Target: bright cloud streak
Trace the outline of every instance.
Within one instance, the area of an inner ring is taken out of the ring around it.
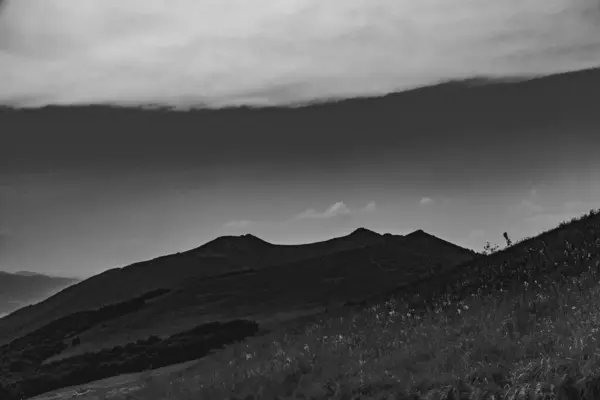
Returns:
[[[374,212],[377,210],[376,203],[373,201],[371,201],[365,206],[364,211],[370,213]]]
[[[243,229],[249,227],[252,223],[251,221],[247,220],[234,220],[227,222],[224,226],[225,228],[238,229]]]
[[[376,212],[376,204],[374,201],[370,201],[364,208],[358,209],[351,209],[343,202],[337,202],[329,206],[325,211],[319,212],[314,209],[308,209],[294,217],[294,219],[327,219],[336,217],[344,215],[354,215],[362,213],[372,213]]]
[[[337,202],[333,204],[327,209],[323,212],[318,212],[313,209],[308,209],[296,216],[296,219],[323,219],[330,218],[342,215],[347,215],[353,213],[344,202]]]
[[[581,69],[600,65],[600,5],[594,0],[330,0],[48,0],[6,0],[0,16],[0,103],[29,106],[83,103],[110,103],[127,105],[154,103],[177,106],[202,105],[214,107],[239,104],[272,105],[363,95],[377,95],[450,79],[482,75],[498,76],[544,74]]]

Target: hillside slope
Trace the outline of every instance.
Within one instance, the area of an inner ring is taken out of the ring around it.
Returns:
[[[452,267],[444,272],[408,285],[400,285],[386,292],[379,293],[354,305],[361,307],[378,303],[393,298],[420,312],[426,312],[439,306],[436,302],[442,299],[454,303],[474,295],[482,296],[502,290],[507,290],[524,283],[550,285],[567,277],[576,276],[589,269],[600,271],[600,208],[566,222],[533,238],[528,238],[487,256],[480,256]]]
[[[392,288],[399,283],[409,284],[473,258],[473,252],[420,231],[405,236],[381,235],[362,228],[347,236],[313,244],[294,246],[276,246],[251,236],[219,238],[197,249],[178,255],[163,257],[161,261],[144,263],[101,274],[65,290],[44,302],[23,309],[0,322],[6,334],[3,339],[8,343],[0,347],[0,375],[5,376],[2,385],[17,386],[22,393],[40,393],[41,388],[55,388],[72,379],[88,381],[123,371],[135,372],[153,365],[165,365],[203,356],[214,347],[277,327],[279,321],[291,320],[306,313],[322,312],[328,306],[341,307],[345,302],[355,301]],[[221,260],[217,267],[226,266],[226,273],[216,274],[215,264],[202,273],[202,264],[186,265],[187,260]],[[204,337],[193,332],[211,332],[210,345]],[[120,301],[114,300],[128,293],[130,297]],[[85,366],[100,364],[104,367],[91,369]],[[112,305],[92,306],[93,302]],[[133,293],[152,287],[139,295]],[[54,379],[55,371],[64,371]]]
[[[345,308],[332,321],[354,321],[354,317],[368,313],[376,308],[363,306],[372,304],[381,309],[390,297],[396,297],[395,304],[405,312],[412,308],[410,315],[420,314],[437,315],[431,311],[439,306],[447,311],[458,302],[474,294],[485,299],[488,292],[501,297],[500,289],[512,287],[512,293],[522,291],[523,281],[540,282],[548,286],[558,282],[565,276],[575,276],[591,269],[597,271],[600,267],[600,209],[589,214],[530,239],[524,240],[489,256],[479,256],[460,264],[444,268],[436,274],[417,281],[405,282],[383,294],[379,292],[361,305],[359,310]],[[38,393],[58,387],[93,381],[119,373],[141,371],[150,362],[156,367],[207,356],[205,364],[208,369],[226,369],[226,379],[237,379],[230,366],[225,365],[235,354],[219,358],[202,351],[204,345],[198,342],[197,332],[221,328],[217,325],[206,324],[198,328],[162,339],[154,337],[124,346],[105,349],[95,354],[90,353],[80,354],[40,366],[24,375],[12,375],[11,379],[30,393]],[[314,277],[311,267],[331,273],[354,272],[364,283],[366,275],[378,275],[377,270],[402,273],[402,269],[392,262],[391,256],[406,252],[401,243],[411,243],[415,251],[409,254],[425,266],[434,259],[423,260],[421,251],[436,242],[440,251],[455,251],[455,246],[420,231],[401,237],[384,235],[386,242],[362,249],[356,249],[336,254],[337,266],[332,266],[330,256],[323,257],[320,263],[315,261],[296,263],[291,271],[284,271],[288,266],[262,269],[263,274],[269,270],[280,271],[286,276],[293,270],[303,270]],[[34,334],[4,349],[6,356],[25,348],[39,359],[39,352],[33,342]],[[258,337],[248,340],[246,347],[256,350],[272,343]],[[240,331],[247,329],[249,333],[258,328],[241,320],[234,320],[227,324],[238,324]],[[61,343],[55,344],[46,340],[39,344],[38,349],[66,348]],[[174,293],[161,294],[157,301],[145,304],[148,309],[169,299]],[[45,329],[49,332],[60,332],[61,326],[68,327],[65,321]],[[290,324],[280,335],[295,335]],[[34,389],[37,382],[44,382],[44,389]],[[256,285],[245,276],[244,280],[252,287]],[[449,301],[445,308],[440,305],[439,300]],[[295,281],[301,278],[299,274],[288,279]],[[211,379],[204,374],[200,378],[207,382]],[[363,265],[361,276],[361,268],[353,269],[354,265]],[[325,326],[334,325],[324,321],[319,324]],[[304,293],[305,298],[316,294]],[[303,329],[299,336],[306,338]],[[85,376],[75,373],[84,370]],[[89,365],[101,366],[89,369]],[[254,334],[265,334],[259,330]],[[363,268],[370,264],[372,269]],[[135,318],[135,312],[128,316]]]
[[[32,331],[54,320],[75,312],[98,308],[102,306],[127,300],[158,288],[174,289],[192,282],[197,282],[222,275],[226,277],[236,272],[246,273],[274,266],[291,264],[384,243],[384,236],[364,229],[360,229],[348,235],[321,242],[302,245],[274,245],[251,235],[220,237],[198,248],[181,253],[166,256],[120,268],[112,269],[81,282],[33,306],[25,307],[0,320],[0,344],[5,343],[15,338]],[[450,262],[459,262],[472,255],[467,251],[458,247],[460,256],[455,260],[450,257]],[[266,279],[276,283],[278,278],[267,276]],[[205,290],[211,292],[211,282]],[[215,296],[222,297],[218,292]]]

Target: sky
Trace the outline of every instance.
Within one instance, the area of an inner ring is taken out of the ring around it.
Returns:
[[[196,247],[221,235],[251,233],[275,244],[305,243],[347,234],[359,227],[400,235],[421,229],[454,243],[480,251],[487,240],[503,245],[505,230],[514,241],[540,232],[600,205],[600,162],[594,149],[598,147],[598,73],[571,81],[554,81],[532,86],[522,82],[510,90],[491,87],[409,90],[446,80],[483,76],[544,75],[600,66],[600,5],[588,0],[419,0],[351,0],[320,2],[309,0],[118,0],[5,0],[0,6],[0,103],[21,111],[0,111],[0,270],[37,272],[85,278],[109,269]],[[401,91],[393,96],[301,108],[284,108],[291,104],[387,94]],[[99,107],[76,107],[91,104],[137,107],[155,104],[174,107],[185,112]],[[231,105],[273,106],[269,108],[222,108]]]
[[[597,66],[600,59],[600,5],[594,0],[361,0],[4,0],[0,17],[0,102],[27,106],[97,102],[126,104],[165,103],[180,107],[203,104],[213,107],[236,104],[281,104],[362,95],[376,95],[418,86],[434,81],[480,74],[496,76],[547,73]]]

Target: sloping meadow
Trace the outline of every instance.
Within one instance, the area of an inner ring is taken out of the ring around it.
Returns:
[[[600,318],[600,228],[598,211],[591,211],[588,215],[497,253],[475,260],[470,275],[466,265],[453,271],[453,276],[466,278],[461,281],[447,281],[449,285],[430,285],[437,291],[428,294],[438,295],[422,301],[420,310],[410,307],[420,302],[400,302],[400,296],[362,309],[320,321],[295,334],[279,332],[260,338],[253,338],[213,355],[210,361],[170,381],[147,378],[137,398],[208,399],[292,399],[296,398],[337,399],[581,399],[589,400],[600,398],[600,354],[598,350]]]

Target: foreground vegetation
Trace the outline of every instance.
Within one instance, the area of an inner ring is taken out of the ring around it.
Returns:
[[[261,332],[255,321],[243,320],[234,320],[222,323],[214,322],[200,325],[193,329],[163,338],[153,336],[125,345],[82,354],[50,362],[45,362],[50,357],[56,355],[70,346],[77,346],[80,342],[79,334],[104,321],[120,316],[127,315],[145,306],[146,302],[169,292],[165,289],[157,289],[137,298],[127,301],[103,307],[97,310],[75,313],[57,320],[0,348],[0,400],[22,399],[59,388],[81,384],[116,375],[146,370],[150,367],[157,368],[198,358],[204,357],[212,351]]]
[[[102,352],[64,359],[61,365],[52,363],[31,368],[33,378],[44,370],[44,380],[21,381],[23,391],[8,393],[15,398],[20,394],[40,393],[45,380],[58,388],[69,382],[57,380],[65,370],[77,378],[71,384],[122,372],[116,365],[131,357],[131,371],[144,369],[133,360],[148,362],[157,347],[164,347],[164,356],[169,356],[176,345],[184,359],[194,347],[202,350],[197,357],[205,356],[203,362],[173,378],[142,375],[138,387],[131,393],[112,391],[94,394],[94,398],[139,399],[334,399],[567,399],[589,400],[600,398],[600,368],[598,347],[600,318],[600,214],[599,209],[531,239],[526,239],[499,251],[495,248],[488,254],[437,276],[401,287],[379,299],[372,299],[353,309],[347,307],[333,315],[297,330],[287,329],[276,332],[261,331],[250,321],[240,324],[240,334],[227,338],[229,343],[246,340],[214,353],[206,345],[204,331],[210,330],[215,346],[228,332],[226,325],[215,325],[172,338],[138,342],[125,357],[117,351],[113,363],[109,360],[114,351]],[[263,336],[247,338],[255,333]]]
[[[598,211],[594,211],[559,232],[569,232],[582,239],[576,245],[564,239],[562,248],[547,248],[537,257],[530,257],[523,274],[515,274],[516,269],[524,269],[521,265],[498,265],[494,276],[500,280],[499,289],[473,291],[468,281],[449,286],[454,292],[410,303],[397,298],[364,308],[359,312],[348,312],[310,325],[298,333],[281,332],[247,340],[213,356],[208,368],[187,371],[175,379],[146,378],[142,388],[132,394],[139,399],[387,399],[573,399],[588,400],[600,398],[600,227]],[[551,257],[556,272],[546,271]],[[106,393],[103,398],[112,398],[116,393]],[[559,258],[554,257],[558,250],[563,255]],[[510,283],[502,277],[514,277]],[[486,257],[500,257],[500,252]]]

